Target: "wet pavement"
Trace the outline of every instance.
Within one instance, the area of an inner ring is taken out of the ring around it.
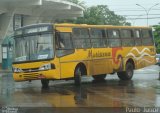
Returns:
[[[14,82],[11,74],[0,74],[0,107],[6,106],[19,107],[28,107],[39,108],[44,107],[50,109],[53,107],[82,107],[80,108],[87,107],[127,107],[160,107],[160,80],[158,80],[160,67],[154,65],[140,70],[135,71],[134,78],[130,81],[120,81],[116,75],[108,75],[105,81],[99,82],[93,81],[92,77],[87,77],[83,78],[83,82],[81,87],[75,87],[72,80],[68,81],[50,81],[50,85],[49,89],[41,89],[41,81],[23,82]]]

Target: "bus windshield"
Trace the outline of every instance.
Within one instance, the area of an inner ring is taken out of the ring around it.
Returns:
[[[49,33],[47,34],[39,34],[28,36],[20,37],[16,37],[15,40],[15,55],[14,62],[23,62],[27,61],[44,60],[53,58],[54,54],[53,43],[54,45],[53,40],[53,34]]]

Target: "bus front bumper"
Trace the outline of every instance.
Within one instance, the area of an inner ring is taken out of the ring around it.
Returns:
[[[13,76],[14,80],[18,82],[23,81],[37,80],[44,79],[48,79],[52,80],[56,79],[60,79],[60,77],[58,73],[54,70],[50,70],[46,71],[41,71],[37,72],[23,73],[13,73]]]

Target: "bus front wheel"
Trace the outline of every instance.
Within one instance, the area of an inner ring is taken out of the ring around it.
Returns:
[[[99,80],[104,80],[106,78],[106,74],[103,74],[99,75],[95,75],[91,76],[95,79],[93,80],[101,81]]]
[[[41,79],[42,87],[43,88],[48,88],[49,86],[49,80],[47,79]]]
[[[75,71],[74,80],[74,82],[76,86],[80,86],[81,84],[82,71],[80,67],[77,67]]]
[[[120,79],[123,80],[131,80],[133,76],[134,72],[134,67],[132,63],[128,62],[126,65],[126,71],[122,72],[118,72],[117,74]]]

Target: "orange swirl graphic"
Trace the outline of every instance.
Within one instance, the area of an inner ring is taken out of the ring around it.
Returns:
[[[115,64],[119,64],[120,62],[120,61],[119,59],[121,55],[117,55],[118,50],[119,51],[122,51],[124,49],[122,48],[112,48],[112,55],[113,61]]]

